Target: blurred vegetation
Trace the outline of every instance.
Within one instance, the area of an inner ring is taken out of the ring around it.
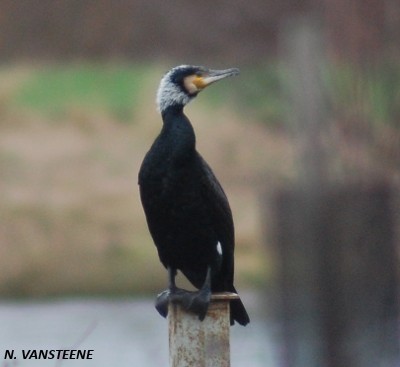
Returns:
[[[157,68],[153,65],[127,64],[122,65],[85,63],[81,64],[56,65],[45,68],[34,69],[29,77],[16,90],[12,97],[12,105],[42,113],[48,117],[59,118],[74,110],[95,110],[106,113],[118,121],[132,122],[142,86],[148,83]],[[398,129],[400,116],[400,65],[396,63],[383,63],[382,65],[364,69],[346,64],[325,66],[325,82],[332,107],[342,115],[358,114],[378,127],[384,124]],[[272,63],[243,70],[240,76],[240,88],[232,88],[230,83],[223,83],[208,90],[202,97],[210,108],[216,108],[230,101],[237,112],[270,126],[279,126],[284,119],[287,106],[281,94],[281,84],[285,77],[285,69],[273,61]]]
[[[53,118],[59,118],[65,116],[71,110],[78,109],[90,111],[95,110],[107,113],[114,118],[121,121],[131,120],[134,114],[134,107],[137,103],[140,87],[146,83],[146,79],[153,70],[149,67],[135,65],[134,67],[126,65],[115,66],[111,65],[87,64],[71,64],[67,65],[54,65],[47,68],[38,68],[18,89],[13,97],[13,103],[18,106],[41,112]]]
[[[0,293],[9,296],[36,296],[66,294],[128,294],[160,291],[166,284],[166,274],[159,261],[146,226],[138,195],[136,175],[144,155],[160,128],[161,120],[155,108],[155,93],[160,77],[168,67],[156,65],[93,63],[77,63],[72,65],[18,66],[3,66],[0,73],[0,188],[2,195],[0,202],[0,267]],[[280,182],[289,182],[294,174],[295,159],[290,135],[286,134],[284,120],[287,106],[279,87],[286,72],[276,63],[272,62],[263,67],[243,68],[240,77],[212,87],[187,109],[198,136],[199,149],[210,163],[228,193],[233,209],[237,231],[236,275],[238,287],[259,287],[272,272],[272,266],[264,252],[265,232],[260,219],[259,198],[267,180],[270,189]],[[399,176],[400,98],[400,67],[397,63],[363,70],[346,65],[330,65],[324,73],[331,107],[334,133],[328,137],[339,166],[372,173],[392,162],[384,174]]]
[[[383,63],[366,68],[351,67],[350,65],[342,65],[335,67],[331,67],[327,72],[327,86],[331,93],[331,97],[335,108],[339,113],[346,115],[359,115],[377,128],[389,126],[400,130],[399,118],[400,120],[400,91],[398,87],[400,83],[400,63]]]

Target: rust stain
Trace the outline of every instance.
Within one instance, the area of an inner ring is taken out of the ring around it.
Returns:
[[[229,301],[238,297],[235,293],[219,293],[212,295],[211,301],[207,315],[203,322],[199,321],[197,316],[182,309],[179,304],[169,304],[169,336],[170,358],[170,367],[230,367],[230,350],[229,337],[230,329],[229,306]]]

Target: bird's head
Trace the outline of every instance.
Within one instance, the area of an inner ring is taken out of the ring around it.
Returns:
[[[198,93],[209,85],[217,81],[227,77],[239,74],[239,69],[235,68],[220,70],[213,70],[198,66],[182,65],[174,68],[165,74],[160,83],[157,94],[157,103],[159,111],[162,112],[171,106],[184,106],[191,100],[196,97]]]

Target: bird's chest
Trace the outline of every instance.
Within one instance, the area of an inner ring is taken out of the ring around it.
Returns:
[[[189,202],[200,195],[199,179],[195,159],[190,154],[186,154],[177,156],[167,152],[156,154],[150,152],[144,163],[140,173],[140,187],[143,204],[154,210],[161,211],[167,213],[174,208],[178,209],[180,207],[183,211]],[[146,164],[146,161],[151,162],[151,164]]]

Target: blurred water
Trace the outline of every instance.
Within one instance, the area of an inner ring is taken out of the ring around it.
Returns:
[[[69,366],[78,367],[91,366],[102,367],[117,366],[122,367],[127,366],[153,367],[168,366],[168,328],[166,320],[160,317],[155,310],[152,299],[107,300],[91,299],[68,299],[64,300],[35,302],[0,302],[0,367],[33,367],[40,366],[65,367]],[[231,367],[263,367],[276,366],[276,350],[273,346],[272,329],[262,316],[262,303],[257,295],[249,293],[243,297],[251,317],[251,323],[246,327],[236,326],[231,328]],[[21,349],[94,349],[93,360],[22,360]],[[15,350],[18,359],[14,361],[3,361],[5,349]]]

